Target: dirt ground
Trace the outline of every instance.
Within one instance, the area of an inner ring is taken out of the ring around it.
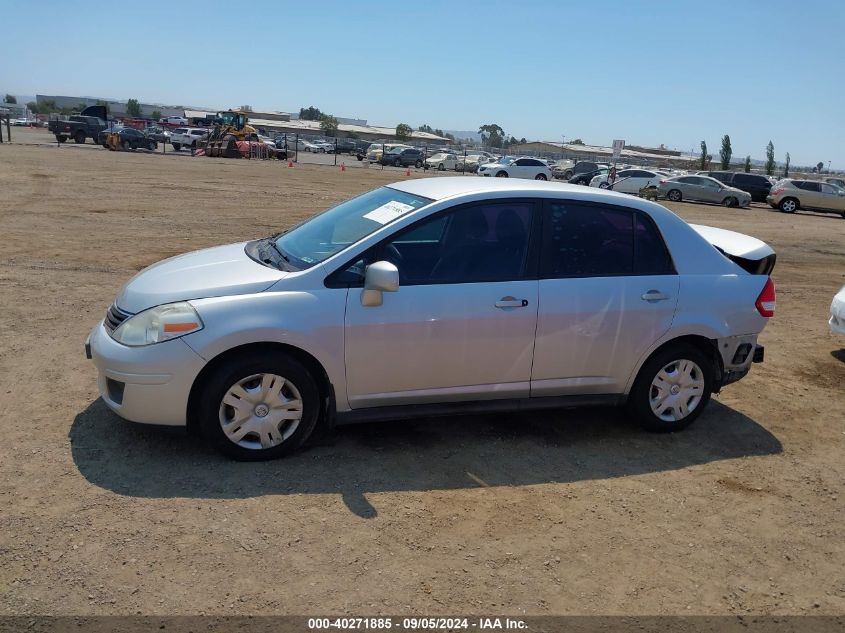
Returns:
[[[313,448],[286,460],[256,464],[230,463],[182,432],[140,427],[117,419],[97,398],[94,365],[83,356],[83,340],[129,277],[156,260],[189,250],[267,235],[351,195],[403,177],[403,172],[337,168],[107,151],[94,146],[0,145],[0,370],[3,443],[0,447],[0,615],[23,614],[516,614],[840,614],[845,612],[845,459],[845,339],[830,336],[826,323],[831,297],[845,281],[845,220],[837,216],[777,213],[758,205],[747,211],[700,205],[670,205],[685,219],[745,232],[767,241],[777,250],[778,313],[761,336],[767,359],[744,380],[723,390],[692,429],[666,437],[644,434],[617,410],[599,409],[441,419],[341,428],[335,445]],[[45,131],[15,131],[15,141],[50,143]]]

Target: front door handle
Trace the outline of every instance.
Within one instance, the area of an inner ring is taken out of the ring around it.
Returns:
[[[670,297],[657,290],[652,289],[645,293],[641,295],[641,299],[645,301],[652,302],[660,301],[669,299]]]
[[[525,299],[517,299],[511,296],[506,296],[495,302],[495,308],[511,308],[524,307],[528,306],[528,301]]]

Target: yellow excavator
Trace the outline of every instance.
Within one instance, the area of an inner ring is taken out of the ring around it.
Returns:
[[[250,140],[257,140],[256,129],[249,125],[247,117],[243,112],[230,110],[223,112],[218,112],[214,122],[214,126],[208,137],[205,153],[206,156],[231,158],[237,158],[242,157],[236,142]]]

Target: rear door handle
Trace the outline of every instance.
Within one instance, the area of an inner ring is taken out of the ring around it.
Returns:
[[[645,301],[652,302],[660,301],[669,299],[669,297],[661,292],[657,290],[649,290],[649,291],[641,295],[641,299]]]
[[[495,302],[495,308],[511,308],[524,307],[528,306],[528,301],[525,299],[517,299],[511,296],[506,296]]]

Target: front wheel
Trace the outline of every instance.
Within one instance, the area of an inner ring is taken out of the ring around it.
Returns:
[[[787,213],[793,213],[797,210],[798,206],[797,200],[793,198],[785,198],[780,202],[779,207],[782,212]]]
[[[536,180],[543,181],[547,181],[547,178],[545,174],[541,173],[539,174],[537,174],[534,179]]]
[[[609,189],[610,185],[606,182],[601,182],[598,187],[601,189]]]
[[[415,163],[415,168],[419,169],[420,168],[422,167],[422,161],[418,160]]]
[[[496,177],[502,178],[506,178],[510,176],[509,175],[507,172],[503,171],[499,171],[496,175]]]
[[[723,201],[723,206],[731,208],[736,207],[738,206],[738,202],[736,198],[734,197],[729,197],[724,200]]]
[[[396,159],[394,162],[394,166],[397,167],[402,167],[402,164],[400,159]]]
[[[242,461],[256,461],[274,459],[289,454],[301,447],[311,434],[318,419],[320,400],[316,382],[306,368],[293,358],[277,353],[260,353],[240,357],[221,366],[209,379],[203,389],[198,413],[203,434],[217,450],[234,459]]]
[[[148,148],[150,151],[154,151],[156,149],[157,145],[155,141],[150,140],[148,143]]]
[[[673,189],[667,193],[667,199],[673,202],[681,202],[682,198],[681,190]]]
[[[124,151],[128,151],[132,149],[132,147],[130,141],[126,140],[124,140],[121,144],[122,147]]]
[[[75,143],[80,144],[84,144],[86,139],[85,133],[80,130],[75,134],[74,139]]]
[[[172,143],[172,147],[173,147],[175,151],[180,151],[181,147],[181,144],[179,143]]]
[[[713,386],[714,374],[712,361],[697,348],[684,344],[679,344],[657,353],[644,364],[640,371],[629,396],[628,405],[645,429],[654,432],[673,432],[689,426],[701,413],[709,401]]]

